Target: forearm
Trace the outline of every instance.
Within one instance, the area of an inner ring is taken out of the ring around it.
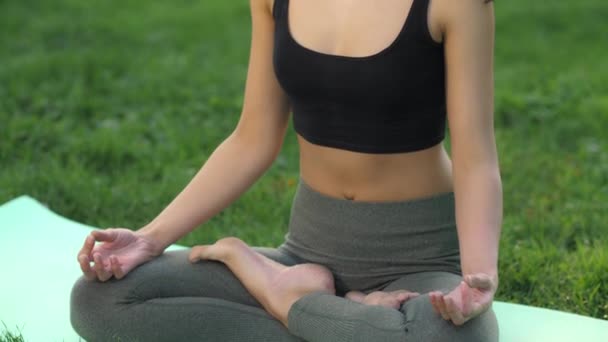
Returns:
[[[159,243],[162,250],[217,214],[228,206],[247,190],[271,166],[274,155],[266,150],[239,140],[235,135],[231,135],[218,146],[191,181],[167,207],[152,221],[137,232],[153,238]]]
[[[491,164],[479,164],[465,168],[454,168],[456,211],[456,216],[460,246],[462,273],[467,274],[482,272],[498,276],[498,259],[503,207],[502,200],[502,187],[499,169]]]

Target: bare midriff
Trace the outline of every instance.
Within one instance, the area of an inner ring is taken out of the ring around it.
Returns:
[[[375,202],[390,201],[400,201],[420,198],[453,191],[452,170],[452,163],[442,143],[425,149],[411,152],[384,154],[355,152],[347,150],[317,145],[309,142],[297,134],[300,151],[300,175],[304,182],[318,192],[331,197],[356,201],[371,201]]]

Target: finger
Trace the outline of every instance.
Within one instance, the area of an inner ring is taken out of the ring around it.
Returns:
[[[464,324],[466,320],[463,316],[460,310],[452,298],[447,296],[444,298],[446,309],[446,311],[451,321],[456,325],[460,325]]]
[[[434,312],[438,314],[437,307],[436,309],[434,301],[434,297],[431,292],[430,294],[429,292],[429,299],[431,303],[431,307],[432,307]]]
[[[437,298],[437,294],[436,292],[432,292],[430,293],[429,294],[429,298],[430,298],[433,309],[434,310],[436,314],[440,315],[441,314],[439,308]]]
[[[431,297],[432,301],[433,307],[435,311],[438,315],[441,315],[441,309],[439,303],[439,296],[441,296],[441,294],[437,292],[433,292],[430,297]]]
[[[214,256],[210,247],[214,245],[199,245],[193,247],[189,258],[192,263],[197,262],[201,260],[212,259],[213,261],[216,256]]]
[[[195,263],[199,261],[201,259],[198,246],[194,246],[191,250],[189,254],[189,260],[191,263]]]
[[[124,277],[124,273],[121,267],[121,265],[118,259],[115,255],[111,255],[110,258],[111,269],[113,274],[116,279],[121,279]]]
[[[465,277],[465,281],[470,287],[475,288],[486,289],[490,289],[492,286],[492,281],[490,277],[486,275],[482,274],[470,274],[466,276]]]
[[[437,297],[438,306],[440,313],[444,320],[448,320],[451,318],[450,317],[447,311],[445,300],[445,296],[442,294]]]
[[[471,294],[472,289],[468,287],[464,281],[461,284],[462,289],[461,293],[462,311],[461,311],[463,316],[466,317],[470,316],[471,312],[471,304],[473,299],[472,296],[472,292]]]
[[[87,279],[92,280],[96,278],[96,273],[92,269],[90,265],[90,261],[86,255],[80,255],[78,261],[80,265],[80,267],[83,273]]]
[[[100,254],[94,254],[94,262],[95,260],[94,270],[96,271],[98,279],[103,282],[107,281],[111,276],[111,273],[106,271],[101,257]]]
[[[111,230],[103,230],[105,231],[100,230],[96,230],[92,231],[93,236],[94,236],[97,241],[112,242],[117,238],[118,234],[114,231],[110,229]]]
[[[470,317],[475,317],[481,314],[490,308],[491,308],[492,304],[492,299],[489,299],[489,303],[488,301],[477,302],[473,302],[471,305],[471,310]]]
[[[87,235],[85,239],[85,241],[81,249],[78,254],[77,259],[80,263],[81,256],[85,256],[89,262],[92,261],[91,254],[91,252],[95,244],[95,240],[91,235]]]

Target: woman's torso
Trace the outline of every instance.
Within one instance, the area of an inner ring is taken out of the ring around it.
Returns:
[[[424,149],[411,152],[381,154],[356,152],[343,149],[313,144],[298,134],[298,140],[300,152],[300,174],[305,182],[319,192],[333,197],[349,199],[357,201],[390,201],[405,200],[453,191],[452,172],[451,161],[442,143]],[[290,0],[288,12],[290,33],[300,45],[314,51],[332,55],[361,57],[373,55],[390,45],[395,39],[404,23],[413,2],[412,0],[354,1],[343,0]],[[433,16],[433,7],[430,5],[428,20],[429,32],[435,41],[441,40],[438,26]]]
[[[300,152],[300,175],[306,183],[319,192],[332,197],[363,201],[397,201],[425,197],[435,194],[453,191],[452,172],[451,162],[442,144],[420,151],[399,154],[383,155],[365,154],[315,145],[298,136]]]

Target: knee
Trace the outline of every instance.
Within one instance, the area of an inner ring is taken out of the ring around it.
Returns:
[[[70,312],[72,316],[78,315],[85,310],[93,305],[94,305],[95,297],[99,292],[94,291],[94,281],[86,279],[86,277],[80,276],[73,285],[71,290],[70,299]]]
[[[109,280],[107,283],[103,283],[96,280],[90,280],[83,276],[80,276],[72,286],[70,297],[70,304],[71,312],[75,314],[91,309],[90,310],[108,300],[108,291],[111,291],[110,287],[112,287]]]
[[[109,283],[104,283],[94,280],[89,280],[82,276],[77,279],[72,288],[70,296],[70,322],[73,328],[79,335],[87,340],[97,340],[102,336],[109,331],[109,323],[113,316],[113,307],[120,301],[112,297],[115,288]]]
[[[91,281],[86,279],[83,275],[73,285],[70,296],[70,321],[73,328],[81,337],[89,338],[90,334],[88,334],[90,324],[92,321],[91,315],[92,313],[90,309],[93,307],[92,298],[95,294],[91,289],[90,285]]]
[[[450,341],[459,342],[491,342],[498,341],[498,325],[495,314],[491,309],[472,319],[460,326],[457,326],[450,321],[445,321],[440,314],[434,312],[428,293],[409,300],[401,308],[406,320],[406,334],[414,341],[419,340],[423,341],[436,342]]]

